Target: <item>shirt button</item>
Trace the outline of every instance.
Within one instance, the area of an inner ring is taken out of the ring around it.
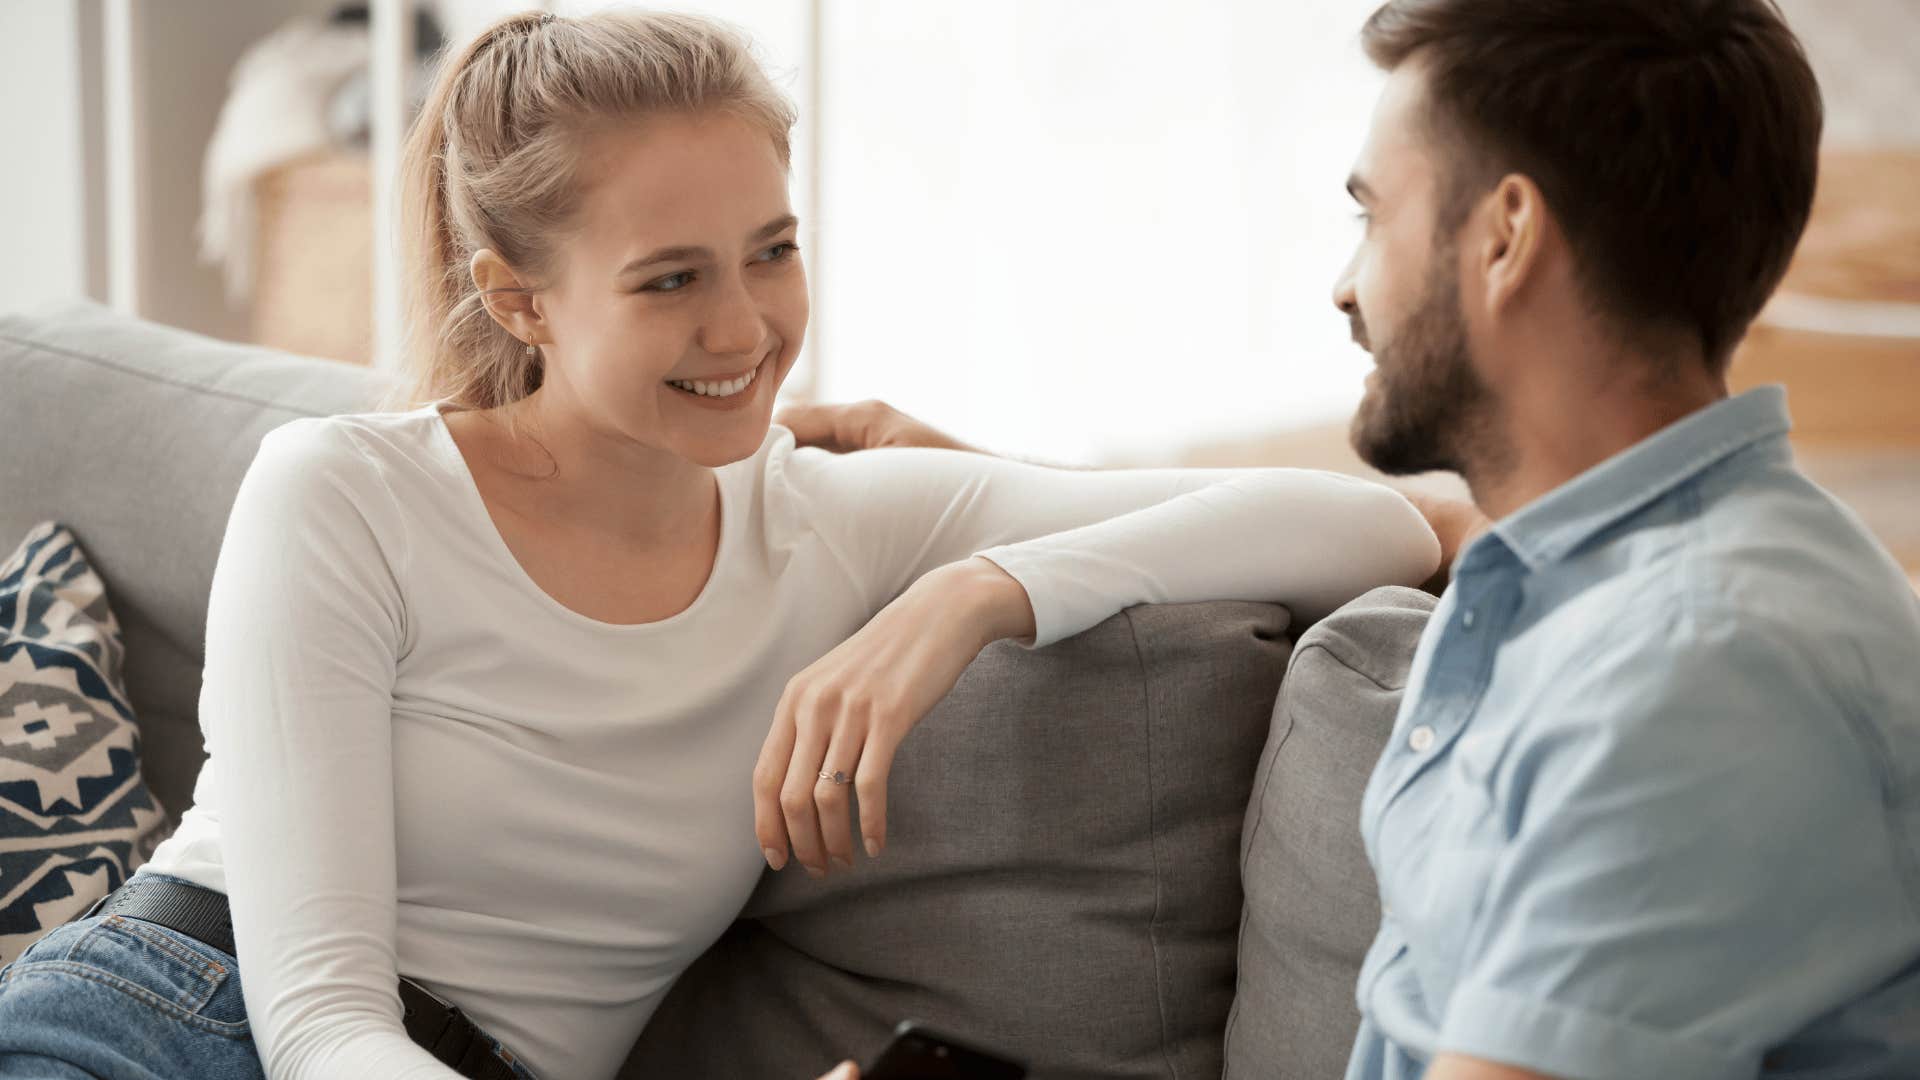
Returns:
[[[1434,740],[1434,730],[1429,726],[1424,724],[1417,727],[1410,733],[1409,746],[1415,753],[1422,753],[1430,748]]]
[[[1468,629],[1472,629],[1475,625],[1477,618],[1476,611],[1472,609],[1468,609],[1463,612],[1461,619],[1463,628]]]

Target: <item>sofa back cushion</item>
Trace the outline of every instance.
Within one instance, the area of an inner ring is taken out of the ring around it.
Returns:
[[[140,729],[145,776],[162,805],[175,814],[187,806],[203,754],[197,715],[207,601],[213,568],[238,484],[266,432],[297,417],[366,410],[382,388],[376,376],[363,369],[222,342],[125,316],[83,301],[0,319],[0,525],[0,535],[11,545],[39,521],[58,520],[71,527],[111,594],[124,636],[126,685]]]
[[[1241,856],[1245,906],[1238,956],[1238,987],[1226,1040],[1225,1080],[1312,1080],[1343,1075],[1358,1023],[1355,991],[1360,965],[1379,925],[1378,889],[1359,834],[1360,804],[1366,783],[1392,729],[1416,645],[1436,600],[1418,589],[1390,587],[1373,590],[1311,627],[1298,638],[1246,810]]]
[[[898,1021],[910,1017],[1027,1059],[1037,1080],[1147,1077],[1216,1080],[1221,1068],[1221,1036],[1232,999],[1240,896],[1237,861],[1242,820],[1289,647],[1284,609],[1258,603],[1136,607],[1068,641],[1036,652],[1004,644],[988,649],[901,747],[890,786],[889,847],[881,858],[815,882],[797,868],[766,874],[743,919],[682,978],[644,1033],[622,1076],[813,1077],[845,1057],[872,1058]]]

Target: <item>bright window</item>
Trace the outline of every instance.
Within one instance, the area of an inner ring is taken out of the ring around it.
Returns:
[[[1365,129],[1379,77],[1359,52],[1357,30],[1376,0],[1282,3],[1259,0],[1191,0],[1178,6],[1143,0],[820,0],[712,0],[678,7],[718,14],[750,30],[807,108],[806,41],[817,8],[824,76],[819,83],[820,160],[795,163],[800,186],[820,177],[820,214],[812,229],[818,392],[829,401],[878,397],[993,449],[1072,460],[1161,455],[1187,443],[1336,419],[1352,410],[1368,365],[1330,301],[1331,286],[1359,234],[1342,184]],[[611,6],[605,0],[560,3],[565,14]]]

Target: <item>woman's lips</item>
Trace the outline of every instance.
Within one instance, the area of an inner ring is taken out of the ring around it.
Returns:
[[[736,393],[723,397],[708,396],[662,382],[670,394],[693,406],[715,411],[733,411],[744,407],[758,398],[761,384],[766,380],[766,370],[770,365],[771,355],[756,367],[728,378],[690,380],[710,383],[731,381],[751,372],[754,376],[752,383]]]

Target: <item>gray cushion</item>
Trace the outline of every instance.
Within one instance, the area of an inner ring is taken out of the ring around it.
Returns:
[[[365,369],[216,341],[121,315],[98,305],[74,302],[39,312],[0,318],[0,534],[11,544],[38,522],[57,519],[71,527],[105,581],[124,631],[126,684],[142,734],[144,765],[150,786],[163,805],[176,814],[190,803],[191,783],[204,756],[196,717],[206,610],[214,561],[238,485],[265,432],[297,417],[367,409],[384,385]]]
[[[1241,903],[1236,861],[1243,815],[1288,649],[1285,611],[1268,605],[1228,603],[1134,608],[1067,642],[1035,652],[1004,645],[988,649],[901,748],[891,787],[889,850],[878,860],[815,882],[796,869],[766,875],[742,922],[684,976],[650,1024],[622,1076],[813,1077],[843,1057],[869,1058],[900,1019],[912,1017],[1027,1058],[1037,1080],[1136,1077],[1214,1079],[1221,1068],[1221,1034],[1233,993],[1235,940]]]
[[[1379,925],[1377,887],[1359,834],[1360,804],[1366,782],[1390,734],[1417,642],[1436,600],[1422,591],[1388,586],[1356,599],[1299,636],[1246,812],[1241,857],[1245,909],[1239,944],[1238,989],[1227,1034],[1225,1080],[1315,1080],[1342,1075],[1358,1023],[1354,996],[1359,967]]]

